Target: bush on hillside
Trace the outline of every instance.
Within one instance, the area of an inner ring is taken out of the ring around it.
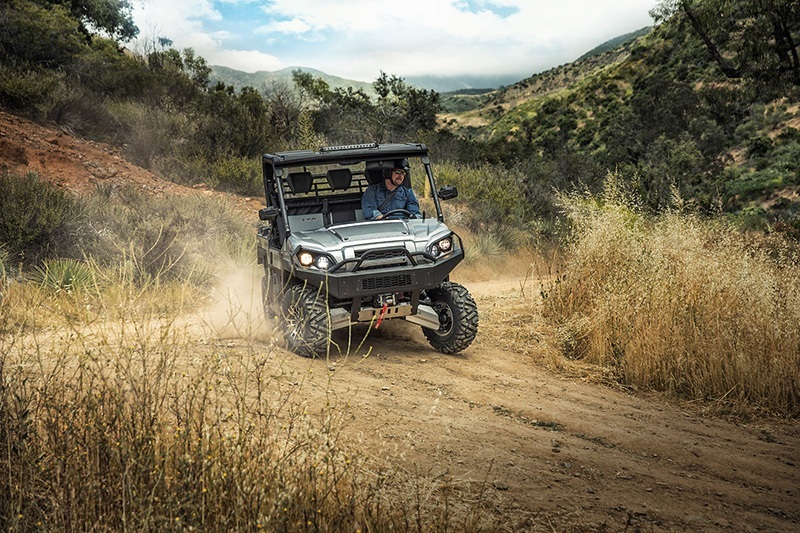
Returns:
[[[78,212],[75,202],[67,193],[40,179],[36,173],[19,174],[6,171],[1,171],[0,177],[0,239],[9,253],[16,258],[32,261],[60,252],[65,252],[71,237],[71,230],[75,228],[78,218]]]
[[[89,266],[82,262],[71,259],[53,259],[49,260],[45,260],[41,266],[36,266],[33,278],[42,288],[49,291],[70,293],[82,291],[91,288],[93,281],[93,275]]]
[[[81,250],[101,269],[116,269],[115,277],[123,277],[139,286],[166,281],[188,281],[201,285],[211,282],[219,267],[226,259],[238,255],[242,241],[251,242],[251,230],[238,214],[223,199],[195,194],[150,199],[135,189],[100,188],[90,196],[81,200],[82,208],[94,231],[80,245]]]
[[[61,5],[40,5],[46,3],[27,0],[14,0],[0,5],[0,58],[3,63],[15,66],[33,66],[57,69],[70,63],[74,57],[87,49],[87,38],[81,31],[81,22]]]

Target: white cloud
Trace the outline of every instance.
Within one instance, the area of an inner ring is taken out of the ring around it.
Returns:
[[[401,3],[370,0],[222,0],[173,0],[167,3],[151,0],[135,10],[135,19],[143,34],[149,30],[148,21],[155,21],[163,35],[173,39],[176,48],[191,46],[211,64],[222,64],[243,70],[273,70],[288,65],[299,65],[316,68],[332,74],[368,81],[373,81],[380,71],[403,76],[423,74],[530,74],[574,59],[603,41],[652,23],[647,13],[658,0],[406,0]],[[264,19],[237,20],[238,32],[207,29],[225,25],[221,13],[231,13],[231,4],[247,4],[249,14],[260,4]],[[240,30],[248,24],[249,31]]]
[[[274,71],[286,67],[277,57],[255,50],[218,50],[205,57],[209,65],[224,65],[234,69],[246,72],[267,71]]]
[[[311,30],[311,28],[305,21],[298,19],[294,19],[290,20],[277,22],[268,26],[261,26],[256,31],[257,34],[269,34],[273,33],[286,34],[291,34],[301,36]]]
[[[173,0],[169,2],[160,2],[156,0],[144,0],[138,3],[133,3],[133,17],[140,30],[140,34],[137,41],[146,42],[159,37],[166,37],[174,41],[179,49],[190,45],[182,44],[188,41],[205,41],[208,35],[203,26],[203,21],[209,20],[214,21],[222,20],[220,13],[214,9],[213,4],[210,0]]]
[[[478,11],[467,11],[467,2],[448,0],[407,0],[401,4],[356,0],[344,3],[340,0],[272,0],[266,4],[265,11],[280,20],[291,20],[295,29],[304,23],[306,35],[335,33],[338,43],[330,48],[335,54],[321,54],[315,58],[317,69],[335,69],[347,76],[373,79],[379,69],[404,75],[432,73],[449,74],[476,73],[496,74],[514,72],[528,73],[572,60],[600,42],[651,23],[646,12],[655,4],[655,0],[609,0],[601,2],[594,0],[504,0],[472,3],[481,6]],[[498,15],[496,8],[506,8],[507,16]]]
[[[255,49],[249,50],[227,49],[225,43],[235,37],[234,33],[226,30],[208,31],[203,24],[208,21],[221,22],[223,18],[211,0],[172,0],[168,2],[153,0],[134,4],[133,17],[140,29],[140,36],[134,45],[145,49],[159,37],[166,37],[173,41],[175,49],[192,48],[210,64],[224,65],[236,69],[251,72],[259,70],[277,70],[285,66],[278,58],[271,54]],[[256,0],[222,0],[228,4],[251,3]]]

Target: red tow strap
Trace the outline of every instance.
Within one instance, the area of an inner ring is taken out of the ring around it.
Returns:
[[[378,319],[375,326],[375,329],[378,329],[382,322],[386,313],[388,308],[388,304],[384,303],[382,308]]]

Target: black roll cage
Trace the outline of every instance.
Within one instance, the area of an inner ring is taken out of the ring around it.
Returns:
[[[316,151],[310,150],[289,151],[263,155],[262,162],[264,188],[267,206],[279,210],[278,225],[280,244],[284,241],[289,232],[286,222],[289,215],[284,181],[290,170],[316,165],[338,164],[344,166],[356,165],[361,163],[380,162],[404,158],[417,158],[422,162],[431,191],[438,219],[442,223],[444,219],[426,145],[419,143],[398,143],[386,144],[370,143],[352,145],[323,147]],[[316,199],[323,201],[327,198],[319,195],[319,190],[315,189]],[[359,184],[359,192],[363,192],[363,187]]]

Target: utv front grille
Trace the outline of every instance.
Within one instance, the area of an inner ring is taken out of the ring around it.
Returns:
[[[366,255],[368,259],[385,259],[392,258],[405,257],[406,253],[404,249],[389,249],[383,250],[377,249],[379,250],[370,250],[356,251],[355,255],[358,259]]]
[[[379,249],[375,250],[356,251],[355,254],[356,259],[361,259],[359,270],[364,270],[382,268],[401,265],[407,265],[411,264],[405,249]]]
[[[396,274],[394,275],[378,276],[369,278],[365,278],[360,281],[361,286],[360,289],[364,291],[381,290],[389,290],[402,289],[411,286],[412,282],[412,278],[410,274]]]

